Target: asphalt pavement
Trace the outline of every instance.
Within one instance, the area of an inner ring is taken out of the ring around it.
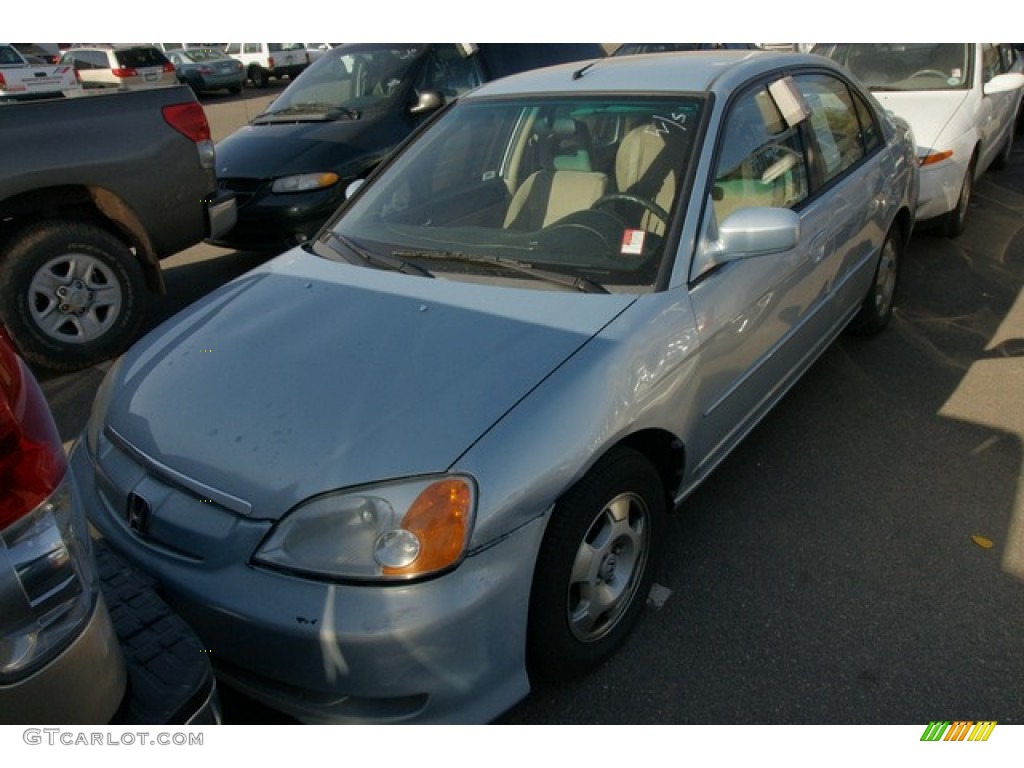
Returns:
[[[600,669],[570,684],[538,690],[497,722],[507,724],[926,724],[933,720],[988,720],[1024,724],[1024,279],[1024,139],[1023,135],[1007,169],[988,173],[978,182],[966,234],[953,241],[919,230],[905,255],[898,305],[892,326],[877,338],[842,337],[672,519],[659,588],[625,647]],[[169,293],[154,310],[151,325],[269,257],[200,245],[165,262]],[[65,441],[74,439],[87,420],[89,405],[106,365],[70,375],[42,379]],[[241,97],[203,96],[217,140],[246,122],[283,84],[262,91],[247,88]],[[228,691],[225,697],[226,723],[291,722]]]

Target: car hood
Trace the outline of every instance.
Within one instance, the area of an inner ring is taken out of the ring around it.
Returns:
[[[290,174],[336,171],[345,179],[350,179],[376,163],[411,131],[411,126],[396,117],[381,113],[365,113],[357,119],[344,118],[336,120],[257,124],[244,126],[216,144],[216,173],[219,178],[271,179]]]
[[[163,467],[252,504],[252,516],[273,519],[316,493],[365,483],[447,470],[452,463],[547,376],[633,302],[635,297],[513,288],[401,275],[324,260],[297,248],[212,293],[138,342],[113,370],[97,415],[125,441]]]
[[[911,127],[919,149],[938,149],[937,143],[942,132],[968,100],[968,91],[902,92],[875,91],[874,95],[883,106],[908,122]]]

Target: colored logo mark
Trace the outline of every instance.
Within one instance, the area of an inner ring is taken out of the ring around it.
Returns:
[[[926,728],[920,740],[925,741],[987,741],[998,722],[995,721],[931,721]]]

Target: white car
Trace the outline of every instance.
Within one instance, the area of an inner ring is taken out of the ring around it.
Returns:
[[[864,44],[821,44],[813,50],[847,66],[886,108],[910,122],[917,143],[921,182],[917,213],[919,221],[937,223],[947,237],[955,237],[963,233],[975,180],[990,167],[1001,168],[1009,161],[1024,84],[1021,59],[1010,44],[982,43],[872,43]]]
[[[12,44],[0,42],[0,100],[17,100],[68,95],[74,95],[81,91],[81,83],[76,72],[72,67],[64,65],[30,64]]]
[[[157,46],[148,44],[98,44],[85,46],[76,46],[64,52],[60,60],[60,65],[68,65],[74,68],[85,88],[108,88],[137,89],[178,84],[177,74],[174,66]]]
[[[309,64],[311,59],[304,43],[228,43],[223,50],[226,54],[239,61],[246,67],[247,78],[256,88],[266,88],[271,78],[282,79],[286,77],[293,81]]]
[[[324,55],[325,53],[338,45],[337,43],[304,43],[305,49],[310,63],[314,62]]]

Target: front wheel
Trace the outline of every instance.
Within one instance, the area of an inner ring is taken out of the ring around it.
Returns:
[[[975,164],[973,158],[965,174],[955,208],[947,213],[942,228],[942,235],[951,238],[959,237],[965,230],[968,211],[973,191]]]
[[[56,371],[72,371],[119,355],[135,339],[144,318],[145,278],[141,265],[125,243],[104,229],[86,222],[53,220],[39,222],[29,226],[7,243],[0,267],[0,308],[3,320],[24,357],[31,363]]]
[[[666,514],[665,494],[659,474],[646,458],[629,448],[616,448],[602,459],[557,503],[539,552],[531,594],[528,630],[528,659],[532,676],[547,681],[567,680],[596,666],[621,645],[639,617],[652,583]]]

